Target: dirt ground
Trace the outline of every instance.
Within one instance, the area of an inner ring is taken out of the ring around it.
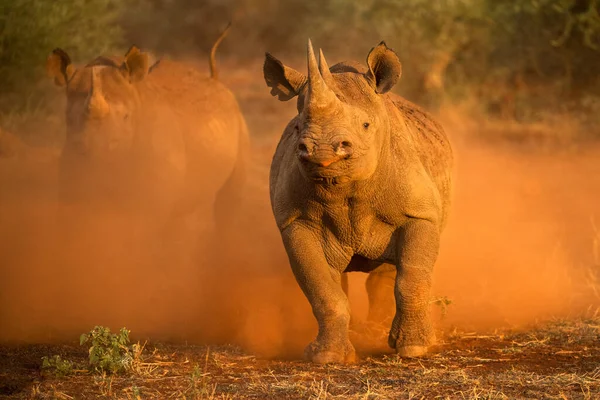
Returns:
[[[361,354],[361,359],[354,365],[315,366],[296,359],[262,359],[233,346],[199,346],[160,343],[146,344],[145,353],[133,372],[122,375],[92,375],[85,370],[87,355],[85,349],[74,344],[10,346],[0,346],[0,398],[29,399],[94,399],[99,398],[140,399],[261,398],[276,399],[302,398],[309,399],[343,398],[366,399],[438,399],[596,399],[600,393],[600,319],[594,318],[574,321],[555,321],[521,332],[502,331],[485,335],[463,332],[454,332],[444,337],[429,356],[418,359],[402,359],[388,352]],[[40,371],[40,357],[56,355],[76,362],[80,369],[68,377],[57,377]]]
[[[450,222],[443,238],[440,259],[436,267],[433,304],[444,298],[452,301],[447,308],[433,306],[439,342],[430,355],[419,359],[399,359],[385,346],[385,331],[366,331],[361,324],[367,309],[363,275],[351,275],[350,298],[356,325],[352,337],[361,358],[356,364],[345,366],[315,366],[302,361],[302,348],[313,338],[317,328],[307,303],[294,281],[273,222],[268,199],[268,168],[279,134],[294,112],[295,102],[282,103],[269,96],[258,62],[245,66],[225,65],[221,75],[239,99],[252,134],[253,148],[242,230],[248,234],[230,266],[220,258],[200,265],[185,258],[184,243],[153,243],[141,232],[127,234],[130,221],[117,214],[95,212],[89,215],[90,228],[68,243],[53,227],[58,145],[18,149],[19,155],[0,159],[0,327],[0,398],[31,399],[156,398],[313,398],[589,399],[600,398],[600,318],[595,311],[600,305],[600,145],[575,139],[569,120],[549,126],[526,127],[467,118],[468,112],[453,108],[443,109],[440,117],[453,140],[456,156],[456,193]],[[76,338],[96,325],[130,328],[133,340],[147,343],[132,372],[115,376],[92,374],[86,371],[87,354]],[[41,357],[57,355],[76,363],[75,374],[59,378],[41,370]],[[30,124],[26,137],[40,131],[40,121]]]

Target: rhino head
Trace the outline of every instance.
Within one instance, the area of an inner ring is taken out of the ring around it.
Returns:
[[[77,68],[72,64],[69,56],[64,50],[57,48],[49,56],[46,63],[46,70],[57,86],[66,87],[67,103],[67,145],[75,146],[80,152],[93,153],[110,151],[116,148],[125,148],[130,146],[133,139],[134,123],[132,116],[139,105],[139,97],[135,85],[144,79],[150,70],[148,54],[141,52],[133,45],[123,57],[100,57],[83,67]]]
[[[291,121],[286,130],[286,134],[292,134],[298,162],[303,175],[317,183],[338,184],[367,179],[372,176],[377,167],[382,148],[389,144],[390,124],[384,96],[398,81],[401,75],[401,64],[396,54],[382,42],[371,50],[367,57],[367,69],[346,63],[341,63],[329,68],[321,50],[318,63],[309,39],[307,55],[308,77],[282,63],[267,52],[263,71],[266,84],[272,88],[271,94],[284,102],[297,96],[298,115]]]

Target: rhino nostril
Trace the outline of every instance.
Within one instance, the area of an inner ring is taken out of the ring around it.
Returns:
[[[308,149],[306,145],[307,144],[301,143],[298,146],[298,150],[301,152],[308,153]]]
[[[352,155],[353,151],[352,144],[350,141],[344,140],[346,141],[342,141],[336,146],[335,150],[336,154],[343,157],[347,159],[348,158]]]

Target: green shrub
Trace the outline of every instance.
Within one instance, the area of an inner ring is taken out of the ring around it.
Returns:
[[[57,1],[21,0],[0,0],[0,84],[2,99],[0,110],[4,111],[15,106],[24,107],[27,102],[40,101],[39,82],[44,75],[44,66],[47,55],[56,47],[61,47],[77,59],[89,59],[122,44],[123,32],[117,22],[127,1],[115,0],[63,0]]]
[[[137,352],[134,345],[130,345],[129,334],[130,331],[122,327],[118,334],[111,333],[109,328],[101,326],[97,326],[88,333],[80,335],[80,345],[89,344],[89,367],[92,371],[100,373],[117,373],[131,370],[136,359]]]
[[[73,362],[67,360],[63,360],[59,355],[55,355],[50,358],[46,357],[42,357],[42,369],[53,373],[57,376],[61,377],[69,375],[73,373]]]

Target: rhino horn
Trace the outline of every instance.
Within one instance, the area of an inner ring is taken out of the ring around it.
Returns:
[[[98,75],[99,73],[98,71],[100,67],[93,66],[95,67],[91,67],[91,89],[86,102],[86,108],[88,115],[98,118],[101,118],[107,115],[109,111],[109,106],[105,99],[102,91],[102,87],[101,80]]]
[[[308,103],[309,108],[325,108],[330,106],[334,102],[338,101],[337,97],[333,91],[327,85],[319,69],[319,66],[316,59],[311,41],[309,38],[308,45],[308,95],[306,99]]]
[[[328,65],[322,50],[320,48],[319,61],[319,70],[323,79],[324,80],[326,85],[330,88],[334,88],[335,86],[335,81],[331,73]]]

